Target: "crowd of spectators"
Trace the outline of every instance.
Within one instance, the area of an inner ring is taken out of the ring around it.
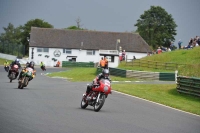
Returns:
[[[196,36],[196,37],[190,39],[187,45],[186,46],[182,46],[182,42],[183,43],[181,40],[181,38],[178,42],[178,48],[181,49],[192,49],[194,47],[200,46],[200,36]],[[169,47],[164,47],[162,46],[158,47],[156,51],[152,51],[152,54],[159,54],[163,52],[167,52],[172,51],[176,49],[176,47],[172,41]]]
[[[198,36],[195,37],[190,39],[187,46],[181,46],[180,49],[190,49],[194,47],[200,46],[200,37]]]

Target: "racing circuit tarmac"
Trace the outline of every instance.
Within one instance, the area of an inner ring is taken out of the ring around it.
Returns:
[[[38,68],[36,68],[37,72],[36,78],[32,80],[26,88],[22,89],[18,89],[16,80],[10,83],[6,73],[3,68],[4,67],[0,65],[0,133],[106,133],[160,133],[200,133],[200,116],[195,115],[180,111],[147,101],[115,92],[108,96],[102,109],[98,112],[93,112],[93,107],[89,106],[85,109],[80,109],[80,104],[82,96],[86,89],[86,82],[70,82],[64,79],[56,78],[50,78],[44,75],[45,73],[49,73],[57,71],[64,71],[60,68],[47,68],[47,72],[43,72]],[[133,83],[143,83],[141,82],[130,82]],[[161,81],[156,83],[162,83]]]

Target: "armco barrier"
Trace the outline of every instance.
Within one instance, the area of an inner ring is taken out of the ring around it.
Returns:
[[[159,80],[164,81],[175,81],[175,73],[174,73],[160,72],[159,75]]]
[[[119,76],[122,77],[126,77],[126,70],[115,68],[109,68],[110,74],[111,75]]]
[[[115,68],[109,68],[111,76],[112,75],[123,77],[132,78],[142,79],[153,80],[168,81],[175,81],[176,77],[175,79],[176,74],[174,73],[154,72],[140,71],[130,70],[126,70]]]
[[[178,76],[177,79],[177,91],[181,93],[184,93],[192,95],[199,96],[200,98],[200,78],[194,78],[184,77]]]

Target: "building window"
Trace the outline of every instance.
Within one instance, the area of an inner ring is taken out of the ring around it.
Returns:
[[[109,63],[110,62],[114,62],[114,56],[106,56]]]
[[[42,48],[37,48],[37,52],[42,52]]]
[[[49,52],[49,48],[43,48],[43,52]]]
[[[49,52],[49,48],[37,48],[37,52],[44,52],[48,53]]]
[[[70,54],[72,53],[72,50],[70,49],[63,49],[63,53]]]
[[[95,50],[87,50],[87,55],[95,55]]]

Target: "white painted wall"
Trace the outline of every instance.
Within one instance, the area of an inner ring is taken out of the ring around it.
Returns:
[[[34,49],[34,58],[33,60],[31,59],[32,47],[30,47],[29,50],[29,61],[34,61],[37,64],[35,65],[39,65],[42,60],[44,62],[46,66],[55,66],[57,62],[55,62],[51,59],[54,58],[58,60],[62,63],[62,61],[70,61],[68,60],[72,58],[66,56],[77,56],[76,61],[77,62],[90,62],[99,63],[100,60],[102,56],[99,55],[99,50],[97,50],[95,51],[95,55],[87,55],[87,50],[72,49],[72,53],[71,54],[63,53],[63,49],[55,48],[49,48],[49,52],[48,53],[44,52],[37,52],[37,48],[35,46]],[[126,52],[127,58],[128,59],[133,59],[133,55],[134,56],[137,58],[135,59],[139,59],[143,57],[147,56],[147,53],[140,53]],[[109,62],[109,67],[114,67],[112,68],[118,67],[119,61],[119,56],[115,56],[114,59],[115,62]],[[55,50],[59,50],[61,52],[61,56],[60,57],[56,57],[54,56],[54,52]],[[49,57],[50,58],[46,58],[45,55],[48,55]],[[38,54],[42,54],[42,56],[38,56]],[[108,60],[110,60],[109,58]]]
[[[138,53],[126,52],[127,58],[128,59],[133,59],[133,55],[134,56],[137,58],[135,59],[139,59],[147,56],[147,53]]]
[[[41,61],[45,63],[46,66],[55,66],[57,62],[55,62],[51,59],[54,58],[58,60],[62,63],[62,61],[70,61],[68,60],[72,58],[66,56],[77,56],[76,61],[77,62],[90,62],[99,63],[100,60],[102,56],[99,55],[99,50],[97,50],[95,51],[95,55],[87,55],[87,50],[72,49],[72,53],[71,54],[63,53],[63,49],[49,48],[49,52],[37,52],[37,48],[35,47],[29,47],[29,59],[30,61],[34,61],[36,65],[39,65]],[[114,62],[109,62],[109,67],[117,67],[119,63],[119,57],[117,56],[115,56],[114,60],[116,61]],[[56,57],[54,56],[54,52],[55,50],[59,50],[61,52],[61,56],[60,57]],[[34,48],[33,53],[34,51],[34,59],[31,59],[32,53],[32,48]],[[50,58],[46,58],[45,55],[48,55],[49,57]],[[38,54],[41,54],[41,56],[38,56]]]

